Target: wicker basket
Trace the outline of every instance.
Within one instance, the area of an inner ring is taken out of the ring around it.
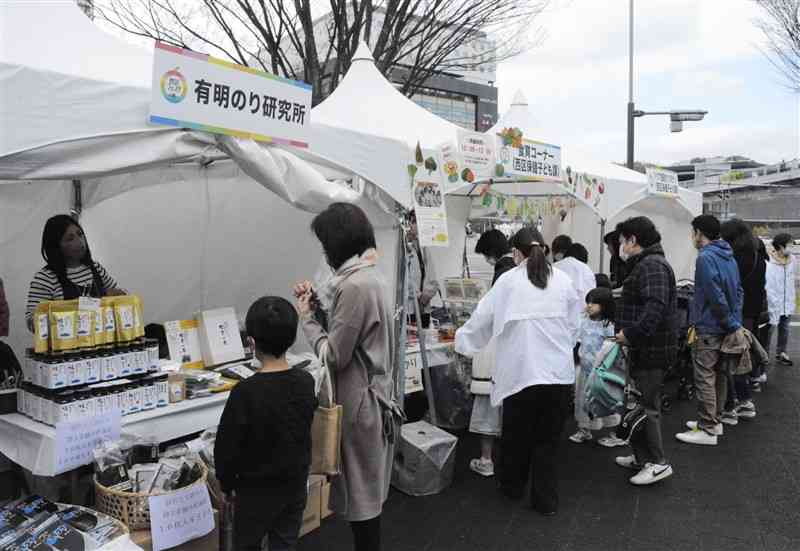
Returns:
[[[150,521],[149,498],[151,494],[145,493],[122,492],[102,486],[95,477],[94,481],[96,501],[95,506],[98,511],[113,517],[124,523],[130,531],[150,530]],[[200,478],[189,486],[176,491],[184,490],[194,486],[207,483],[208,471],[205,465],[199,462],[202,473]]]

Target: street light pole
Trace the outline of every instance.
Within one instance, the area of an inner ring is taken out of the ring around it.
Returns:
[[[627,111],[627,158],[626,165],[629,169],[633,169],[634,161],[634,109],[635,111],[633,96],[633,46],[634,34],[633,23],[634,19],[633,14],[633,0],[629,0],[629,99]]]

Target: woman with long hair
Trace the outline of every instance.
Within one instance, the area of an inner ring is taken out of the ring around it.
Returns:
[[[69,300],[84,296],[98,297],[121,295],[125,293],[102,265],[93,259],[84,230],[77,220],[67,215],[56,215],[47,220],[43,231],[41,253],[46,265],[35,274],[31,282],[27,301],[26,320],[31,331],[33,314],[38,304],[44,301]]]
[[[746,223],[740,219],[733,218],[721,224],[721,237],[731,245],[737,265],[744,294],[742,313],[742,325],[754,335],[758,334],[759,319],[766,308],[766,282],[767,256],[766,249],[761,241],[754,236]],[[723,421],[727,424],[738,424],[738,418],[752,419],[757,415],[749,383],[750,376],[756,379],[760,376],[761,366],[754,366],[754,373],[733,376],[734,387],[729,389],[729,401],[723,413]],[[739,403],[735,404],[736,399]]]
[[[471,357],[484,348],[494,336],[497,342],[496,364],[490,400],[493,406],[503,405],[501,446],[502,456],[497,475],[500,491],[512,500],[522,498],[529,477],[531,481],[530,505],[543,515],[554,515],[558,508],[556,454],[565,421],[569,414],[570,394],[575,381],[573,354],[582,302],[567,275],[551,266],[544,255],[544,241],[537,229],[523,228],[511,240],[514,258],[518,266],[501,277],[481,301],[470,319],[456,334],[456,352]]]
[[[332,480],[331,502],[333,510],[351,523],[356,551],[380,551],[380,521],[383,504],[388,496],[395,435],[401,414],[395,403],[393,384],[393,317],[387,298],[387,291],[378,272],[374,230],[365,213],[357,206],[335,202],[313,220],[312,230],[321,243],[328,263],[335,274],[324,289],[313,289],[309,281],[299,283],[295,288],[303,331],[316,354],[324,361],[332,378],[336,402],[343,407],[341,454],[341,474]],[[330,305],[326,316],[314,316],[321,302]]]

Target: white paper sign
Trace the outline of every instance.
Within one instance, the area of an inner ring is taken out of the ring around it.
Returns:
[[[412,202],[416,214],[418,233],[418,239],[420,247],[449,247],[449,239],[446,210],[444,203],[444,191],[440,156],[436,150],[422,150],[418,148],[413,163],[409,164],[409,173],[412,177]]]
[[[405,394],[409,394],[423,390],[421,365],[422,365],[420,353],[407,353],[405,359]]]
[[[459,175],[462,183],[472,183],[476,181],[487,180],[493,177],[495,161],[495,140],[493,136],[470,131],[458,131],[458,147],[460,156],[463,163],[463,167]]]
[[[646,170],[648,181],[648,194],[669,197],[678,197],[679,193],[678,174],[672,171],[654,168],[647,168]]]
[[[183,489],[163,495],[150,496],[149,501],[153,547],[153,551],[161,551],[204,536],[210,533],[214,528],[214,517],[206,484],[196,484]]]
[[[152,90],[149,121],[154,124],[179,127],[301,147],[308,147],[307,138],[311,110],[312,90],[310,85],[278,77],[265,72],[157,42],[154,55]]]
[[[119,410],[114,410],[101,416],[88,418],[56,425],[55,456],[55,474],[60,474],[85,465],[91,464],[93,460],[93,452],[103,441],[116,440],[120,438],[121,415]]]

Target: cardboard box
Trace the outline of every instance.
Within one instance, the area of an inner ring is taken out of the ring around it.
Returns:
[[[325,479],[322,486],[321,507],[321,519],[327,518],[333,514],[333,512],[330,508],[330,500],[331,484],[329,480]]]
[[[214,530],[204,537],[193,540],[170,549],[176,551],[219,551],[219,512],[214,509]],[[130,533],[131,540],[145,551],[152,551],[152,539],[150,530],[139,530]]]
[[[322,487],[326,477],[319,475],[311,475],[308,481],[308,495],[306,507],[303,514],[303,520],[299,535],[301,537],[319,528],[321,523],[321,513]]]

